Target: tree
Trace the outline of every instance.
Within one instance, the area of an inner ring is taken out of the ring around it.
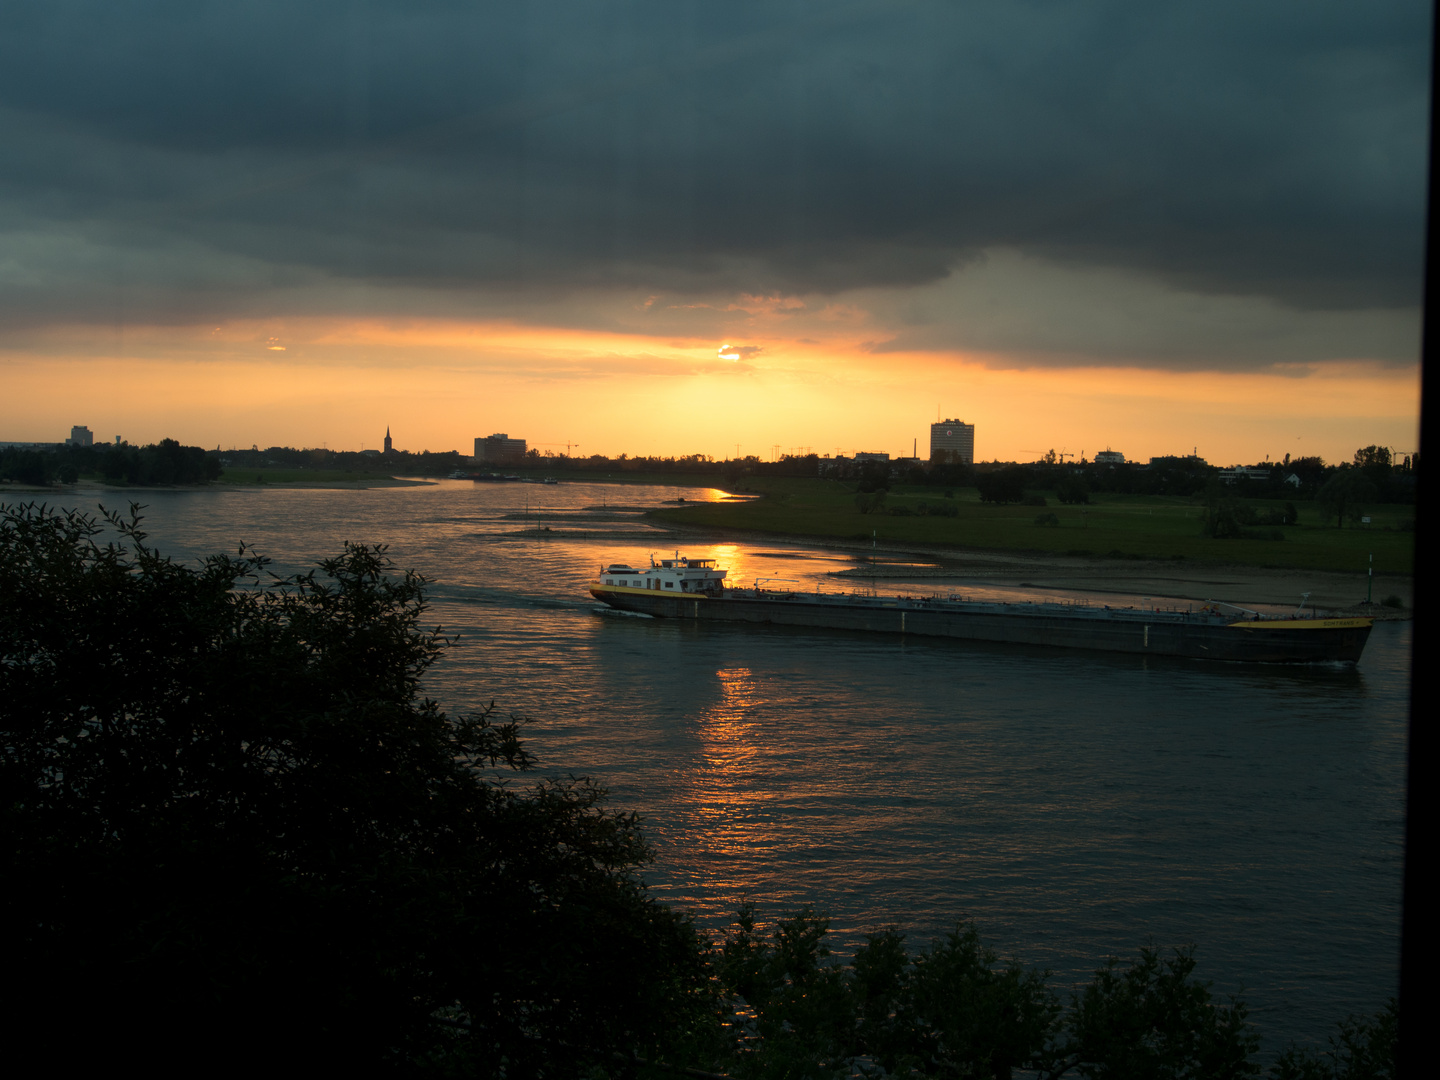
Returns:
[[[1337,526],[1341,528],[1347,515],[1352,521],[1358,521],[1363,514],[1365,504],[1376,496],[1376,487],[1366,474],[1358,469],[1342,468],[1329,478],[1316,494],[1315,500],[1320,510],[1322,522],[1335,517]]]
[[[8,480],[31,486],[40,486],[49,485],[53,479],[53,469],[50,455],[31,450],[23,450],[11,447],[0,450],[0,479]]]
[[[1056,494],[1060,502],[1067,504],[1088,504],[1090,500],[1090,487],[1084,477],[1071,474],[1066,474],[1059,479],[1056,485]]]
[[[1015,1068],[1033,1068],[1046,1057],[1062,1009],[1057,998],[1045,983],[1050,972],[1025,971],[1016,962],[999,968],[996,954],[983,946],[973,925],[961,925],[916,957],[910,981],[908,1011],[915,1019],[917,1057],[941,1075],[972,1075],[1007,1080]]]
[[[1211,481],[1205,489],[1205,507],[1201,519],[1201,534],[1206,537],[1220,539],[1234,539],[1242,536],[1242,502],[1231,493],[1227,491],[1217,482]]]
[[[1025,498],[1025,486],[1030,480],[1030,472],[1022,466],[1011,466],[996,471],[977,474],[975,482],[982,502],[989,502],[1001,505],[1012,502],[1019,502]]]
[[[858,492],[867,493],[888,491],[890,482],[888,461],[865,460],[859,464],[858,473]]]
[[[1387,1005],[1372,1017],[1352,1015],[1337,1025],[1337,1033],[1328,1038],[1328,1050],[1320,1054],[1291,1045],[1280,1056],[1270,1074],[1277,1080],[1392,1080],[1399,1075],[1397,1058],[1398,1044],[1398,1002],[1392,998]]]
[[[596,1064],[666,1048],[705,1018],[704,944],[686,920],[651,901],[634,872],[648,856],[633,817],[606,809],[603,791],[585,779],[515,788],[503,775],[530,765],[514,720],[448,716],[419,692],[421,677],[450,641],[425,625],[424,578],[395,572],[382,547],[352,546],[307,574],[266,580],[265,560],[245,550],[182,567],[147,546],[137,516],[104,515],[114,540],[91,518],[30,505],[0,507],[0,809],[7,944],[6,1017],[38,1044],[120,1060],[133,1053],[197,1064],[253,1056],[415,1071],[426,1066],[474,1074],[577,1074]]]
[[[1388,470],[1392,466],[1391,453],[1388,447],[1373,445],[1357,449],[1354,456],[1354,465],[1358,468],[1370,468]]]
[[[101,460],[101,470],[106,480],[113,483],[164,485],[205,483],[220,478],[221,468],[218,458],[198,447],[184,446],[174,439],[166,438],[159,443],[139,448],[128,446],[108,447]]]
[[[1191,978],[1195,965],[1193,948],[1177,949],[1169,959],[1162,959],[1157,949],[1144,948],[1138,961],[1123,967],[1113,958],[1075,1000],[1068,1020],[1069,1038],[1051,1075],[1057,1077],[1074,1068],[1082,1076],[1152,1080],[1221,1080],[1258,1074],[1259,1068],[1251,1060],[1259,1041],[1246,1022],[1247,1010],[1242,1002],[1232,1000],[1228,1006],[1214,1003],[1208,984]]]

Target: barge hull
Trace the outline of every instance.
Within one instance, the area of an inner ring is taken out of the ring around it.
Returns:
[[[763,595],[685,596],[591,586],[594,596],[613,607],[656,617],[906,634],[966,640],[1233,661],[1288,663],[1358,661],[1372,627],[1369,619],[1227,621],[1213,617],[1126,609],[1114,612],[1094,609],[1026,611],[1019,605],[993,605],[995,610],[968,610],[942,602]]]

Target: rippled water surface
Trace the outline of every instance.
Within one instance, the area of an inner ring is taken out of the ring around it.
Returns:
[[[1002,955],[1053,968],[1060,985],[1084,979],[1107,954],[1132,955],[1141,944],[1197,943],[1201,974],[1225,992],[1243,989],[1268,1045],[1320,1037],[1347,1011],[1376,1009],[1396,989],[1410,624],[1379,623],[1358,668],[1241,666],[835,632],[700,625],[601,613],[584,589],[600,562],[643,561],[662,543],[612,509],[719,496],[719,492],[610,485],[486,485],[449,481],[421,488],[144,493],[153,541],[180,557],[252,544],[288,569],[337,551],[344,540],[388,543],[396,560],[431,577],[434,618],[461,637],[427,687],[454,712],[488,703],[529,716],[528,736],[545,769],[600,777],[619,806],[640,811],[658,859],[647,875],[660,897],[690,908],[712,929],[748,894],[771,916],[811,903],[831,913],[843,944],[880,925],[898,924],[917,945],[967,916]],[[843,552],[750,543],[690,546],[685,553],[719,559],[735,579],[787,579],[797,588],[844,589],[828,572],[855,565]],[[520,535],[535,507],[564,511],[546,536]],[[1001,592],[977,580],[962,584],[967,595]]]

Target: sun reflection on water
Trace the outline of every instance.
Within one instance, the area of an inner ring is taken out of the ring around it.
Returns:
[[[716,673],[721,699],[698,718],[704,761],[707,769],[733,781],[740,781],[742,768],[746,774],[758,753],[753,735],[756,722],[751,715],[760,697],[756,679],[749,668],[720,669]]]

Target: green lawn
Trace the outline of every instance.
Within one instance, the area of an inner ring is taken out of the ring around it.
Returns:
[[[664,522],[818,537],[922,543],[957,547],[1155,559],[1183,559],[1222,563],[1346,571],[1362,570],[1373,552],[1375,571],[1409,573],[1413,567],[1413,506],[1380,506],[1371,511],[1371,525],[1341,529],[1321,527],[1314,503],[1297,501],[1299,524],[1281,528],[1284,540],[1217,540],[1200,536],[1201,503],[1198,499],[1152,496],[1100,495],[1088,507],[1064,506],[1048,491],[1046,507],[981,504],[975,489],[956,489],[949,501],[935,488],[901,487],[892,490],[880,511],[862,514],[857,507],[853,486],[837,481],[746,478],[745,487],[766,497],[742,503],[706,504],[652,511],[650,516]],[[959,516],[894,516],[889,511],[896,506],[917,510],[920,504],[956,503]],[[1252,500],[1257,510],[1284,507],[1284,501]],[[1054,514],[1059,525],[1035,525],[1036,516]],[[1273,528],[1260,525],[1259,532],[1269,535]]]

